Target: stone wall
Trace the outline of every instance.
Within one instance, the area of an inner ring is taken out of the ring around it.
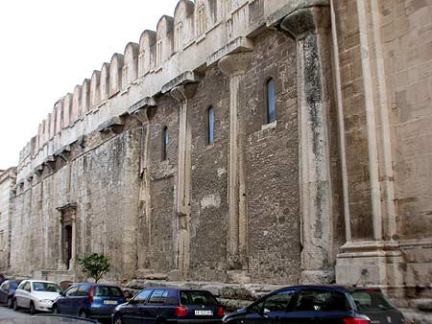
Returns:
[[[21,153],[17,176],[11,246],[10,269],[17,272],[56,271],[69,278],[80,278],[75,256],[100,251],[108,255],[112,264],[108,279],[120,281],[135,277],[239,283],[288,284],[303,282],[378,285],[397,298],[402,306],[407,298],[430,297],[432,272],[430,150],[430,62],[432,58],[429,37],[432,6],[429,1],[395,0],[307,0],[191,1],[180,0],[173,17],[162,16],[155,31],[144,31],[138,43],[128,43],[123,54],[116,54],[87,80],[57,102],[54,109]],[[268,80],[274,80],[276,119],[267,122]],[[208,141],[208,113],[211,106],[215,111],[214,143]]]
[[[7,170],[0,170],[0,270],[2,271],[7,270],[10,266],[10,255],[11,251],[10,247],[11,233],[11,226],[13,211],[13,206],[14,188],[16,180],[16,172],[15,168],[11,168]]]

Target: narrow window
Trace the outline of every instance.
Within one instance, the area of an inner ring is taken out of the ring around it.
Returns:
[[[214,129],[215,117],[214,108],[212,107],[211,106],[208,110],[207,118],[208,124],[208,144],[210,145],[214,143]]]
[[[276,119],[276,112],[275,99],[276,101],[275,94],[275,88],[274,81],[271,77],[266,83],[266,88],[267,108],[267,123],[271,123],[275,121]]]
[[[162,161],[166,160],[167,158],[167,153],[169,141],[169,132],[167,127],[164,127],[163,134],[163,140],[162,157]]]

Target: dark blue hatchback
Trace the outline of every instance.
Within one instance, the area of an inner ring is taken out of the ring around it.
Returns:
[[[126,302],[124,295],[120,287],[111,285],[99,284],[92,284],[85,283],[81,284],[75,284],[70,287],[60,296],[53,303],[53,313],[65,314],[83,317],[98,319],[110,318],[112,310],[118,305]]]
[[[224,324],[262,324],[266,323],[277,324],[369,324],[405,324],[404,317],[400,311],[396,309],[378,288],[364,288],[333,286],[322,286],[305,285],[284,288],[276,291],[262,298],[248,306],[224,317]]]
[[[136,324],[140,323],[147,324],[183,324],[188,324],[192,323],[197,324],[221,324],[222,317],[224,316],[224,310],[219,304],[217,300],[209,291],[201,290],[191,290],[161,287],[163,288],[151,288],[143,290],[138,293],[127,303],[116,307],[112,315],[113,324]]]

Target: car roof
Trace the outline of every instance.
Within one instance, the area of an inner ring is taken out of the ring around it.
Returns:
[[[106,286],[111,287],[115,287],[119,288],[119,286],[117,285],[111,284],[89,283],[74,283],[70,286],[84,285],[96,287],[108,287]]]
[[[43,280],[29,279],[25,279],[27,280],[23,280],[22,282],[26,281],[24,282],[36,283],[34,282],[41,283],[47,283],[56,284],[55,282]]]
[[[313,284],[308,284],[304,285],[301,285],[289,286],[282,288],[276,291],[280,291],[288,289],[311,289],[315,288],[322,289],[328,289],[340,291],[345,292],[350,292],[362,290],[367,290],[380,291],[380,289],[376,287],[359,287],[355,286],[339,285],[329,284],[325,285]]]
[[[210,292],[210,291],[202,289],[191,289],[187,288],[171,287],[147,287],[142,289],[143,290],[151,290],[162,289],[166,290],[167,289],[177,291],[191,291],[206,292]]]

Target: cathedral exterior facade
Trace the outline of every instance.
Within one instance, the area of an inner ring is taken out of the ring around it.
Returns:
[[[138,43],[128,43],[123,54],[114,54],[110,60],[57,102],[27,146],[22,151],[14,180],[10,213],[0,213],[2,241],[0,268],[21,275],[34,275],[43,271],[73,279],[78,275],[77,256],[96,252],[108,255],[112,267],[107,279],[118,281],[157,275],[168,279],[239,283],[294,284],[302,282],[378,285],[395,297],[431,296],[432,264],[432,136],[431,83],[432,45],[431,6],[429,1],[391,0],[179,0],[172,17],[162,16],[155,31],[144,30]]]

